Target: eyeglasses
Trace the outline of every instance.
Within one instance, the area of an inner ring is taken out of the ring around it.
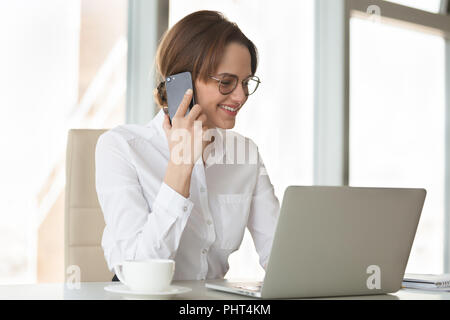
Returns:
[[[219,90],[220,94],[226,95],[230,94],[236,89],[239,79],[236,75],[224,73],[216,77],[212,76],[208,77],[218,82]],[[257,76],[250,76],[242,81],[242,87],[246,96],[253,94],[256,90],[261,82]]]

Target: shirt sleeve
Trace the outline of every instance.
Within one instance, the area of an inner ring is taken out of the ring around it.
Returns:
[[[154,204],[149,204],[145,198],[135,168],[130,159],[129,144],[123,137],[111,130],[100,136],[97,143],[95,156],[96,172],[96,189],[99,202],[103,213],[106,226],[103,233],[102,244],[106,261],[110,270],[125,260],[137,260],[149,258],[173,259],[176,253],[182,233],[185,227],[193,207],[193,202],[179,194],[163,182],[154,200]]]
[[[256,181],[252,199],[247,227],[251,234],[257,251],[260,258],[260,265],[265,269],[267,264],[272,246],[273,238],[280,210],[280,206],[279,201],[274,192],[274,188],[267,173],[265,166],[258,152],[258,169]]]

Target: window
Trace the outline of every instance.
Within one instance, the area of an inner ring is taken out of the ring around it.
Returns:
[[[258,146],[277,196],[281,204],[285,188],[290,184],[309,185],[313,183],[313,137],[314,31],[314,1],[284,1],[281,6],[279,2],[255,0],[251,1],[223,1],[197,0],[191,1],[171,0],[169,19],[170,26],[188,14],[200,10],[216,10],[222,12],[230,20],[236,22],[244,33],[254,42],[258,49],[260,59],[257,73],[262,82],[256,93],[252,95],[238,116],[234,130],[252,139]],[[258,258],[247,230],[240,250],[232,254],[229,259],[230,269],[225,278],[259,278],[264,276],[264,271],[259,265]]]
[[[48,0],[19,1],[0,1],[0,36],[3,45],[0,51],[0,87],[2,92],[0,99],[1,112],[0,145],[4,155],[0,161],[0,190],[2,197],[0,204],[0,284],[63,281],[64,257],[63,246],[64,186],[65,158],[67,131],[71,128],[107,128],[124,123],[127,44],[126,38],[127,0],[76,0],[70,1]]]
[[[350,151],[350,185],[357,186],[402,187],[417,187],[427,189],[427,196],[406,272],[415,273],[443,273],[445,156],[445,43],[442,37],[389,25],[356,18],[352,18],[350,25]]]

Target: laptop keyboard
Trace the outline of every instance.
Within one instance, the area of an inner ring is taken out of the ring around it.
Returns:
[[[232,286],[238,289],[241,289],[253,292],[260,292],[262,287],[263,282],[245,282],[239,283],[241,282],[235,282],[237,283],[232,283]]]

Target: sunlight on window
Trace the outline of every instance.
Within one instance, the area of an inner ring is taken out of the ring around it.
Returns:
[[[1,158],[1,174],[0,191],[3,196],[0,206],[1,221],[0,226],[0,282],[35,282],[36,275],[38,202],[37,193],[44,184],[56,154],[52,147],[55,142],[60,120],[64,118],[64,112],[76,103],[78,86],[78,69],[79,5],[79,1],[64,2],[56,1],[2,1],[0,5],[1,37],[3,46],[0,55],[0,85],[2,92],[0,99],[3,114],[1,124],[0,144],[8,156]]]
[[[225,1],[195,0],[191,1],[171,0],[169,20],[171,26],[189,13],[200,10],[216,10],[224,13],[228,19],[237,23],[240,28],[255,44],[259,52],[259,64],[257,73],[262,82],[256,93],[250,97],[243,109],[239,113],[234,131],[250,138],[257,144],[277,196],[281,204],[285,188],[290,184],[309,185],[313,183],[313,117],[314,19],[314,0],[280,2],[256,0],[231,0]],[[259,265],[259,259],[247,229],[240,249],[229,257],[230,269],[225,278],[262,278],[265,272]]]
[[[0,122],[0,145],[5,154],[0,161],[0,191],[2,195],[0,203],[0,284],[62,281],[64,274],[64,228],[63,223],[64,209],[65,158],[67,133],[70,128],[106,128],[124,122],[125,114],[126,60],[127,55],[126,28],[126,0],[74,0],[70,1],[50,0],[17,0],[0,2],[0,37],[2,41],[0,53],[0,103],[2,114]],[[108,5],[108,11],[103,10]]]
[[[351,22],[351,80],[350,103],[350,184],[354,186],[411,187],[426,188],[427,196],[406,272],[417,273],[443,273],[444,170],[445,132],[445,77],[444,40],[440,37],[388,25],[371,22],[353,18]]]

